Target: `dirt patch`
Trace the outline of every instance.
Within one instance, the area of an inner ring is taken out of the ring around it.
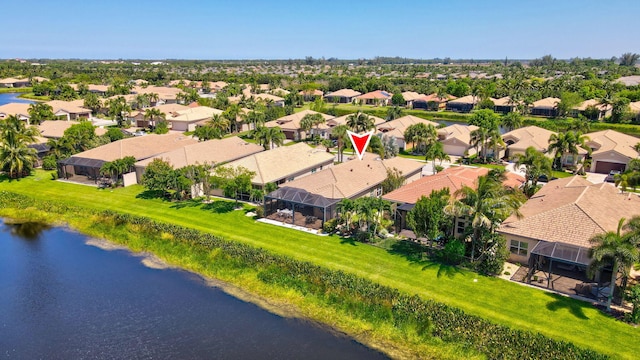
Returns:
[[[102,239],[90,238],[84,243],[87,245],[93,246],[101,249],[106,251],[123,250],[129,250],[127,247],[116,244]]]

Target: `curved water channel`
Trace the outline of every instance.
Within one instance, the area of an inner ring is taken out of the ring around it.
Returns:
[[[188,272],[172,269],[158,269],[142,265],[142,257],[122,249],[111,250],[89,245],[94,241],[81,234],[61,228],[50,228],[39,223],[7,224],[0,219],[0,359],[123,359],[127,358],[182,359],[383,359],[388,357],[352,340],[304,320],[277,316],[251,303],[244,302],[210,286],[200,277]]]

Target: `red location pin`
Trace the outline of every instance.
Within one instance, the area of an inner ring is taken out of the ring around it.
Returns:
[[[361,135],[347,130],[348,135],[355,150],[360,160],[362,160],[365,151],[373,134],[373,130]]]

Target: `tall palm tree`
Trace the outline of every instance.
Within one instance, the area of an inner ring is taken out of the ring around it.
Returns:
[[[511,131],[518,128],[522,127],[523,123],[523,121],[522,117],[519,113],[515,112],[510,112],[508,113],[502,117],[502,121],[501,122],[503,127],[505,127],[507,131]]]
[[[222,115],[229,121],[231,128],[231,132],[234,133],[239,131],[241,124],[240,126],[241,119],[240,115],[242,112],[242,108],[237,104],[230,104],[227,108]]]
[[[365,132],[374,128],[374,121],[371,117],[366,114],[361,112],[357,112],[346,117],[346,123],[349,128],[355,132]]]
[[[449,155],[444,152],[443,145],[441,142],[436,141],[427,147],[425,160],[429,161],[430,159],[432,162],[433,174],[436,174],[436,163],[435,165],[436,160],[439,160],[441,165],[444,160],[450,161]]]
[[[573,159],[573,164],[575,165],[579,151],[579,146],[588,151],[590,150],[586,145],[587,137],[578,132],[569,131],[564,133],[552,134],[549,139],[549,144],[548,152],[554,154],[554,159],[559,161],[557,169],[561,169],[566,160],[567,156],[572,155]]]
[[[589,251],[589,255],[593,260],[588,269],[590,275],[594,275],[596,271],[601,269],[607,265],[612,264],[612,273],[610,283],[610,290],[607,299],[607,311],[609,311],[614,294],[615,285],[618,272],[621,271],[624,276],[628,276],[631,266],[636,262],[640,260],[640,253],[638,247],[640,244],[640,233],[637,225],[640,219],[636,217],[630,221],[628,225],[624,225],[626,219],[620,218],[616,232],[610,231],[593,236],[589,241],[593,245]],[[622,229],[630,230],[623,234]]]
[[[493,232],[502,221],[512,214],[520,217],[521,215],[518,209],[522,204],[522,198],[518,194],[503,186],[498,177],[490,173],[490,175],[479,177],[476,182],[476,189],[465,185],[454,193],[457,199],[445,207],[445,211],[448,215],[470,219],[473,230],[471,241],[471,261],[475,261],[475,252],[477,244],[482,244],[481,237],[483,229]]]
[[[533,195],[537,189],[537,185],[540,175],[546,175],[550,180],[552,171],[552,164],[550,159],[546,156],[538,151],[533,147],[528,147],[523,154],[515,154],[515,168],[518,169],[523,165],[525,168],[525,183],[523,187],[523,191],[529,198]]]
[[[487,140],[489,137],[489,132],[487,128],[480,127],[475,130],[471,131],[470,136],[470,145],[476,148],[476,152],[483,157],[484,162],[486,162],[486,152]]]
[[[145,112],[144,116],[145,120],[149,120],[149,126],[154,127],[156,126],[156,120],[160,119],[161,120],[166,120],[166,115],[160,109],[156,108],[148,108]]]
[[[5,119],[0,122],[0,138],[2,142],[0,146],[0,165],[2,170],[8,173],[11,178],[18,178],[29,174],[37,159],[36,150],[28,146],[34,142],[38,132],[35,127],[27,127],[24,122],[14,115],[10,115]]]
[[[345,144],[347,141],[348,133],[347,135],[348,125],[338,125],[331,129],[331,135],[337,139],[338,155],[338,161],[341,162],[343,161],[343,155]]]
[[[286,137],[284,133],[280,127],[266,127],[262,126],[264,127],[260,127],[254,131],[254,136],[258,143],[263,146],[265,150],[269,150],[274,148],[274,146],[282,146]]]
[[[230,121],[225,117],[219,114],[214,114],[211,119],[212,120],[207,121],[207,126],[209,126],[219,131],[223,134],[228,132],[230,124]]]

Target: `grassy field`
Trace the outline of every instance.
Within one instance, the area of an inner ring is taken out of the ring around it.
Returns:
[[[49,172],[37,171],[36,175],[19,181],[0,181],[0,190],[8,190],[38,198],[98,209],[110,209],[138,215],[214,233],[223,237],[324,266],[353,273],[406,292],[439,301],[502,324],[541,333],[552,338],[564,340],[619,358],[635,359],[640,350],[640,330],[608,317],[587,303],[555,295],[495,278],[483,277],[471,272],[440,267],[437,263],[417,262],[398,250],[387,250],[350,241],[333,236],[321,237],[279,227],[258,223],[244,215],[244,211],[234,211],[225,200],[204,206],[196,202],[174,203],[156,199],[147,199],[142,187],[134,186],[126,188],[98,190],[92,187],[53,181]]]
[[[30,87],[21,87],[17,88],[0,88],[0,94],[3,93],[27,93],[32,91],[32,88]]]

